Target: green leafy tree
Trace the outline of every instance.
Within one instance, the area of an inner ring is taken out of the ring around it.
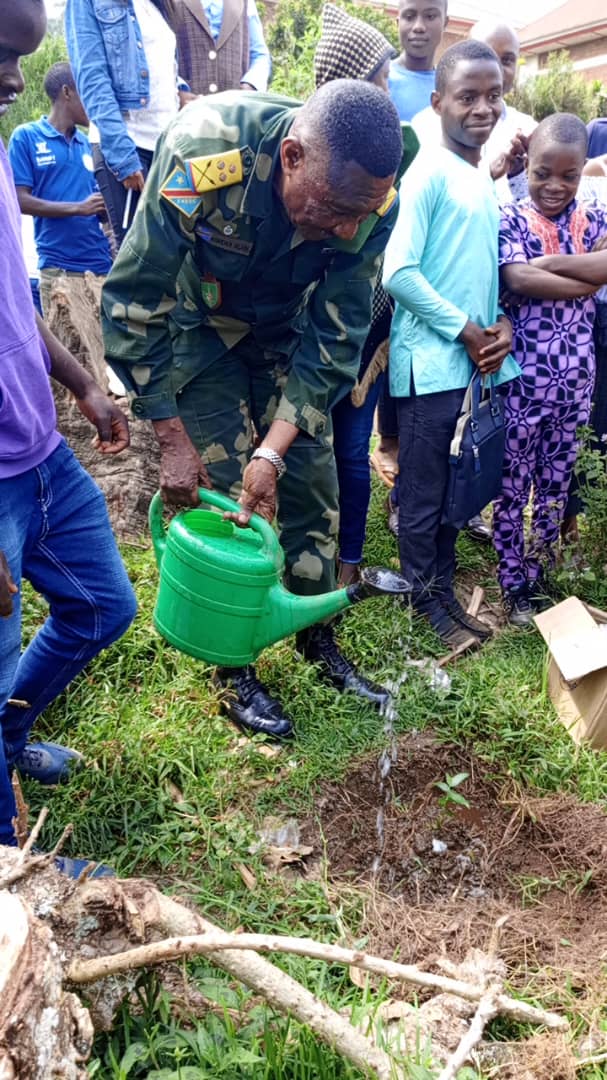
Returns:
[[[21,64],[26,86],[24,91],[10,108],[0,124],[0,133],[6,142],[14,129],[20,124],[34,120],[48,112],[50,104],[43,88],[44,75],[53,64],[68,59],[65,40],[61,34],[51,34],[46,37],[36,52],[23,58]]]
[[[267,28],[267,37],[273,64],[271,91],[302,99],[306,98],[314,90],[313,57],[321,32],[321,16],[323,0],[281,0],[276,17]],[[375,26],[398,48],[398,38],[395,21],[376,8],[346,2],[339,5],[354,16]]]
[[[585,123],[598,114],[600,105],[601,84],[591,84],[575,71],[567,50],[561,51],[550,54],[546,71],[529,79],[515,89],[508,99],[510,103],[522,111],[530,114],[538,121],[556,112],[567,112],[577,114]]]

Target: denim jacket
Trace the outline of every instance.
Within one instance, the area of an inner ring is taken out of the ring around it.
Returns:
[[[104,157],[119,181],[140,169],[141,165],[134,142],[128,134],[122,114],[127,111],[145,107],[149,104],[150,78],[140,31],[132,0],[66,0],[65,27],[69,56],[79,93],[89,117],[98,126]]]

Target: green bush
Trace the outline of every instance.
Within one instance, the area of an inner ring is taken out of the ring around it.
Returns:
[[[277,17],[267,28],[267,39],[272,57],[273,67],[271,91],[302,99],[306,98],[314,90],[313,57],[321,32],[321,15],[323,0],[282,0],[279,6]],[[395,20],[374,8],[347,3],[339,5],[354,16],[376,27],[398,48],[398,37]]]
[[[49,34],[44,40],[36,52],[23,58],[21,65],[26,86],[24,91],[10,108],[0,125],[0,133],[6,143],[15,128],[21,124],[38,118],[49,111],[50,103],[43,89],[44,75],[53,64],[68,59],[65,38],[59,34]]]
[[[581,75],[576,72],[566,50],[550,54],[546,70],[517,87],[508,98],[509,103],[524,112],[530,114],[538,121],[556,112],[567,112],[577,114],[585,123],[595,117],[600,109],[602,88],[600,83],[590,84]]]
[[[607,455],[590,428],[584,428],[575,468],[579,484],[579,492],[585,511],[580,521],[580,532],[579,547],[575,545],[564,550],[562,564],[555,570],[554,579],[558,589],[564,595],[576,594],[588,602],[604,609],[607,605]]]

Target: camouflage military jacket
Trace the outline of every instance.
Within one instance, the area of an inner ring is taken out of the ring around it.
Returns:
[[[261,347],[287,360],[288,376],[276,415],[314,436],[323,430],[329,409],[353,384],[369,324],[372,295],[382,254],[396,218],[397,201],[362,224],[354,240],[346,244],[334,238],[317,242],[305,242],[289,221],[274,184],[281,142],[292,123],[300,104],[281,96],[232,92],[196,100],[180,113],[161,138],[134,222],[103,289],[102,311],[106,356],[132,395],[135,415],[157,419],[178,415],[177,394],[188,382],[252,332]]]

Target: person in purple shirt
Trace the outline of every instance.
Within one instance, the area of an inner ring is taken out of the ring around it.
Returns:
[[[5,146],[0,140],[0,512],[0,844],[16,844],[12,821],[16,811],[10,776],[13,765],[46,784],[63,780],[80,755],[51,743],[25,744],[36,718],[99,651],[121,636],[135,616],[136,601],[112,534],[103,495],[56,430],[56,415],[48,374],[72,392],[81,411],[97,429],[99,451],[114,455],[129,445],[127,419],[52,334],[35,312],[21,247],[20,213]],[[25,86],[18,60],[36,49],[45,34],[46,18],[43,0],[0,0],[0,119]],[[21,578],[26,578],[49,602],[48,618],[25,650],[21,653]],[[77,877],[86,864],[84,859],[58,859],[58,869]]]
[[[529,198],[502,208],[499,257],[506,302],[514,329],[513,352],[523,371],[519,379],[510,385],[505,401],[506,445],[502,494],[494,503],[494,541],[499,559],[498,575],[509,620],[515,626],[530,625],[535,610],[546,603],[543,573],[553,560],[578,445],[577,429],[588,421],[595,371],[593,332],[596,304],[594,294],[607,280],[607,250],[601,250],[607,235],[607,209],[602,203],[576,200],[587,151],[587,131],[582,121],[572,114],[556,113],[543,120],[531,135],[528,156]],[[526,548],[523,514],[533,487],[533,508],[530,534]]]

